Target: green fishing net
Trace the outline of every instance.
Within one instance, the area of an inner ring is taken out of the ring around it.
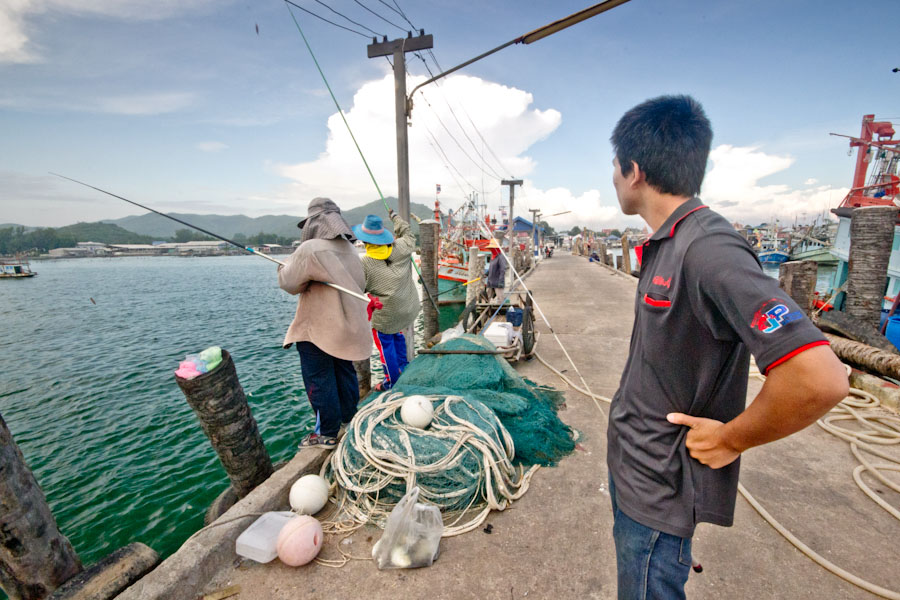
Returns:
[[[574,450],[573,430],[559,419],[557,412],[564,399],[562,392],[549,387],[541,386],[521,377],[502,356],[477,354],[420,354],[408,366],[393,389],[407,395],[420,394],[459,395],[467,399],[478,401],[493,411],[510,434],[515,445],[515,460],[516,464],[552,466]],[[443,350],[495,350],[493,344],[482,336],[464,334],[434,347]]]
[[[420,499],[440,507],[445,523],[444,536],[471,530],[484,520],[490,510],[502,510],[527,491],[531,476],[539,466],[552,466],[574,450],[573,430],[556,415],[563,398],[561,392],[526,381],[501,356],[490,354],[420,354],[407,368],[391,391],[372,395],[364,401],[322,473],[337,484],[336,503],[344,518],[359,523],[374,522],[382,525],[390,511],[414,485],[420,488]],[[426,397],[435,412],[430,425],[424,430],[405,425],[399,416],[404,400],[415,395]],[[494,350],[494,346],[482,336],[464,335],[435,347],[448,350]]]

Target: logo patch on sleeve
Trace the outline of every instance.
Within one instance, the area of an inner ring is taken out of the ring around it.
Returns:
[[[763,304],[761,308],[755,313],[750,327],[756,328],[763,333],[769,334],[792,322],[803,318],[803,313],[799,311],[790,312],[790,309],[777,298],[773,298]]]

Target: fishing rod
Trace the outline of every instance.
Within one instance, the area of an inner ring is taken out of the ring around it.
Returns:
[[[263,253],[224,237],[170,215],[161,212],[123,197],[75,179],[52,172],[50,174],[95,190],[121,200],[179,223],[237,247],[250,254],[256,255],[275,263],[284,266],[285,263]],[[333,283],[325,282],[318,282],[368,303],[372,300],[368,297]]]

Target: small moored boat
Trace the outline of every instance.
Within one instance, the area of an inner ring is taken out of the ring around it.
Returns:
[[[32,271],[27,260],[21,259],[0,259],[0,278],[5,279],[13,279],[34,277],[37,273]]]

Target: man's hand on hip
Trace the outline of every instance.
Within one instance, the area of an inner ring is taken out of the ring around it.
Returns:
[[[686,438],[686,446],[692,458],[709,467],[716,469],[726,466],[738,458],[740,453],[726,444],[723,435],[723,423],[717,420],[692,416],[681,413],[669,413],[666,420],[677,425],[684,425],[690,428]]]

